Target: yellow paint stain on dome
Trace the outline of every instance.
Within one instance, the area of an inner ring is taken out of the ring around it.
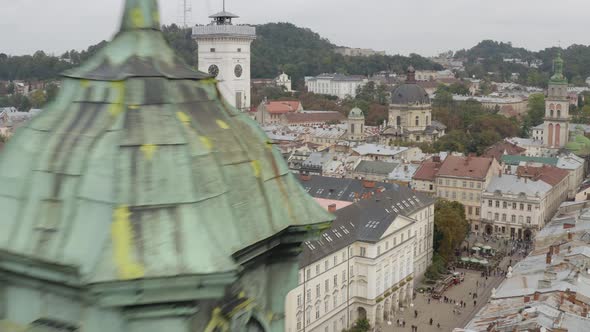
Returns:
[[[143,27],[145,22],[143,14],[141,8],[137,7],[136,7],[131,10],[130,16],[131,14],[131,21],[134,27],[139,28]]]
[[[217,125],[222,129],[226,130],[229,129],[230,129],[230,127],[227,123],[222,120],[218,120],[220,119],[216,120]]]
[[[158,12],[157,10],[152,13],[152,18],[154,22],[154,24],[159,25],[160,23],[160,15],[159,10]]]
[[[153,157],[158,148],[158,146],[153,144],[145,144],[141,146],[140,151],[143,152],[144,156],[147,160],[152,160]]]
[[[255,160],[251,161],[251,166],[252,166],[255,177],[260,178],[261,176],[261,166],[259,161],[258,160]]]
[[[113,212],[113,221],[111,227],[111,231],[114,259],[120,279],[126,280],[142,278],[145,274],[143,266],[135,261],[132,257],[132,250],[134,247],[134,239],[132,227],[130,221],[131,212],[129,210],[127,206],[120,206]]]
[[[180,111],[175,113],[177,114],[176,115],[179,120],[186,125],[190,124],[191,120],[189,116],[185,113]]]
[[[204,136],[199,136],[199,138],[201,142],[206,148],[209,152],[210,151],[213,149],[213,145],[210,139]]]
[[[115,117],[121,114],[124,110],[123,104],[125,97],[125,86],[124,82],[120,81],[121,82],[111,82],[111,88],[117,93],[117,97],[115,99],[114,103],[109,106],[108,110],[110,114],[114,117]]]

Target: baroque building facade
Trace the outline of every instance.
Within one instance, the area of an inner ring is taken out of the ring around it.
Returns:
[[[395,186],[376,195],[371,195],[335,212],[337,217],[331,229],[323,233],[318,241],[305,242],[300,262],[299,285],[288,294],[286,300],[286,332],[339,332],[352,326],[357,319],[366,318],[374,325],[381,325],[395,318],[401,308],[408,308],[412,302],[415,281],[420,280],[432,260],[433,250],[434,200],[423,194],[415,193],[406,187]]]
[[[417,82],[415,76],[415,68],[409,67],[408,69],[406,82],[393,90],[391,96],[388,121],[389,127],[382,132],[382,138],[390,144],[397,140],[417,142],[433,142],[445,135],[446,126],[439,122],[432,119],[432,105],[428,94]]]

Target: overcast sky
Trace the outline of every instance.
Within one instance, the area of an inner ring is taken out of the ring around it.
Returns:
[[[561,41],[562,46],[590,43],[589,26],[590,0],[353,0],[227,0],[227,10],[241,16],[237,23],[260,24],[270,22],[290,22],[302,27],[308,27],[336,44],[349,46],[384,50],[391,54],[403,54],[416,53],[428,56],[450,49],[454,50],[471,47],[483,39],[492,39],[500,41],[511,41],[514,45],[536,50],[556,45]],[[110,39],[117,28],[124,0],[0,0],[0,52],[11,54],[29,54],[40,49],[50,53],[59,54],[70,49],[81,50],[104,39]],[[191,23],[204,24],[209,23],[208,15],[221,9],[221,0],[185,0],[192,4]],[[163,23],[180,22],[179,4],[184,0],[160,0]]]

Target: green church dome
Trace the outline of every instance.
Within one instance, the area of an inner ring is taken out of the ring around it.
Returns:
[[[348,118],[364,118],[364,114],[362,110],[360,108],[356,107],[349,112]]]
[[[80,67],[65,73],[62,90],[54,103],[13,137],[0,155],[0,229],[0,251],[38,261],[70,267],[77,271],[83,284],[120,280],[158,278],[182,275],[233,274],[239,267],[236,257],[252,253],[252,247],[280,233],[304,234],[310,230],[325,228],[333,217],[313,201],[290,172],[279,151],[271,145],[257,124],[222,100],[214,79],[185,65],[167,44],[161,32],[156,0],[127,0],[121,29],[108,45]]]

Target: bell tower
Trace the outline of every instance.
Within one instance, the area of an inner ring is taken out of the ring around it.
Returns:
[[[563,147],[568,143],[569,137],[569,124],[570,120],[569,109],[569,102],[567,96],[567,90],[568,84],[567,79],[563,73],[564,62],[559,52],[553,64],[554,73],[549,82],[546,103],[546,108],[544,120],[544,138],[543,142],[546,147],[551,148],[559,148]]]
[[[252,41],[256,38],[256,31],[254,27],[243,25],[233,25],[232,20],[240,17],[225,10],[225,0],[222,11],[208,17],[212,19],[210,24],[193,27],[193,37],[198,45],[198,69],[203,72],[208,73],[219,81],[219,88],[225,100],[230,104],[240,110],[247,111],[251,105],[251,54],[250,49]]]

